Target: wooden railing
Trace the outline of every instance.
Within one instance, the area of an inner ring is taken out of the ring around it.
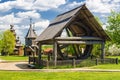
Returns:
[[[63,66],[67,65],[68,66],[69,65],[74,67],[78,66],[78,67],[82,66],[86,67],[84,66],[92,66],[102,64],[118,64],[119,62],[118,58],[106,58],[104,59],[93,59],[86,61],[88,60],[74,60],[76,59],[70,60],[58,60],[57,62],[57,66]],[[38,57],[29,57],[29,64],[39,64],[40,66],[51,67],[49,66],[54,66],[54,61],[42,60],[38,61]]]

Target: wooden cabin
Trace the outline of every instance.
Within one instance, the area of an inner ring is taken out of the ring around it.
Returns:
[[[13,55],[17,55],[22,56],[23,54],[23,44],[22,46],[20,39],[19,41],[19,37],[16,37],[16,33],[14,27],[14,25],[10,25],[10,30],[14,35],[16,39],[15,43],[16,41],[14,50]]]
[[[101,58],[104,58],[105,51],[104,50],[105,46],[105,42],[106,40],[110,40],[109,36],[106,34],[102,27],[97,21],[93,15],[84,4],[78,7],[66,12],[59,15],[52,21],[51,22],[47,28],[36,38],[37,43],[38,41],[39,47],[39,60],[41,60],[41,46],[44,45],[53,45],[53,54],[52,56],[55,66],[57,65],[58,56],[60,56],[63,60],[66,59],[64,55],[61,50],[63,48],[68,47],[66,46],[71,45],[73,47],[75,54],[74,58],[75,57],[77,59],[84,59],[89,57],[93,48],[93,45],[96,44],[100,44],[101,46]],[[81,53],[80,47],[81,45],[85,45],[85,47],[83,53]],[[68,36],[63,37],[60,35],[65,31],[67,35]]]

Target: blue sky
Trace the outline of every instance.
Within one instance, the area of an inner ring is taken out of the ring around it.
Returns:
[[[81,4],[86,3],[87,8],[96,16],[100,18],[104,25],[103,25],[104,27],[107,23],[106,24],[106,19],[112,10],[116,11],[120,11],[120,0],[0,0],[0,31],[3,31],[10,28],[9,26],[10,24],[14,24],[17,35],[19,36],[22,43],[24,43],[24,38],[28,30],[29,26],[29,18],[32,18],[33,23],[35,23],[34,29],[36,30],[37,35],[38,35],[49,25],[50,21],[54,19],[58,14],[65,12],[74,8],[81,5]]]

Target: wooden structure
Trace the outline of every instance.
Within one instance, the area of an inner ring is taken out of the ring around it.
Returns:
[[[17,55],[22,56],[23,54],[23,47],[20,40],[19,41],[19,37],[16,37],[16,33],[14,27],[14,25],[10,25],[10,30],[14,35],[16,39],[15,47],[14,50],[13,55]]]
[[[33,26],[30,22],[30,27],[25,38],[25,42],[24,55],[26,56],[31,55],[35,56],[36,55],[37,47],[36,42],[33,40],[35,40],[37,36],[33,28],[32,29]]]
[[[45,44],[49,44],[53,45],[53,58],[52,56],[54,63],[55,67],[57,64],[58,57],[59,55],[62,59],[66,59],[61,50],[61,49],[66,47],[71,44],[75,52],[75,57],[73,58],[80,59],[84,59],[89,57],[90,55],[94,44],[101,44],[101,56],[102,60],[104,57],[105,51],[104,53],[105,42],[106,40],[110,40],[110,39],[103,29],[102,29],[101,25],[97,22],[95,18],[92,14],[87,8],[85,5],[85,4],[76,8],[64,13],[59,15],[52,21],[51,22],[49,26],[37,37],[36,41],[38,41],[39,47],[39,60],[41,60],[41,46]],[[85,45],[83,53],[81,53],[80,47],[83,43]],[[66,37],[62,37],[61,35],[64,31],[68,34],[67,35]]]

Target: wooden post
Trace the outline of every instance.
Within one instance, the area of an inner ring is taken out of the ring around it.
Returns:
[[[96,57],[96,65],[98,65],[98,59]]]
[[[105,53],[105,48],[104,50],[105,46],[105,42],[102,42],[101,47],[101,59],[104,59]]]
[[[48,61],[50,61],[50,54],[48,52]]]
[[[55,40],[54,43],[53,47],[54,53],[54,65],[56,69],[57,63],[57,42]]]
[[[116,58],[116,64],[118,64],[118,58]]]
[[[72,64],[73,68],[75,68],[76,64],[75,66],[76,62],[75,64],[75,59],[73,59]]]
[[[29,58],[29,65],[31,61],[30,60],[30,55]]]
[[[38,63],[40,66],[41,54],[41,44],[39,42],[38,47],[39,45],[38,54]]]
[[[46,64],[48,70],[49,68],[49,61],[47,59]]]

